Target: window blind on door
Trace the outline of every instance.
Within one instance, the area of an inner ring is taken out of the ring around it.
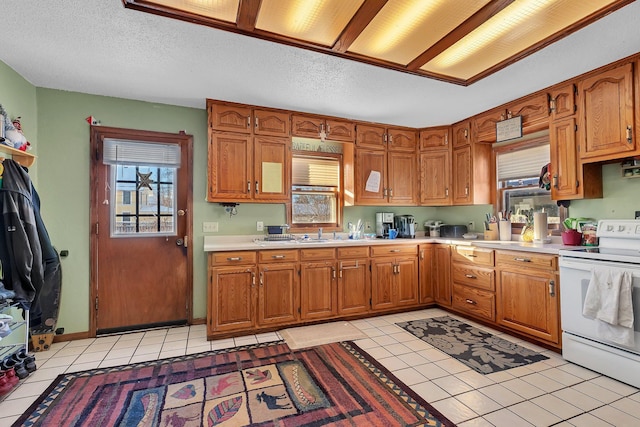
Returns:
[[[537,146],[520,150],[501,153],[497,154],[496,162],[498,181],[538,177],[543,167],[550,162],[550,146],[547,144]]]
[[[111,165],[138,165],[168,167],[180,168],[181,160],[181,153],[179,144],[171,144],[153,143],[109,138],[105,138],[103,145],[103,163]]]
[[[306,157],[294,156],[292,160],[292,185],[297,186],[336,187],[339,187],[340,179],[340,164],[339,160],[316,157]]]

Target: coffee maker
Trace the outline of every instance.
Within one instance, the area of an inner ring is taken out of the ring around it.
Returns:
[[[376,236],[379,238],[389,238],[389,230],[394,228],[394,214],[385,212],[377,212],[376,215]]]
[[[394,217],[395,228],[397,229],[399,238],[415,238],[415,218],[411,215],[399,215]]]

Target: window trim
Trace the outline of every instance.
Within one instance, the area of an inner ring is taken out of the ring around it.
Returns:
[[[343,231],[344,188],[344,157],[342,153],[337,153],[319,152],[299,150],[292,150],[292,159],[296,156],[306,156],[304,157],[314,156],[337,159],[340,163],[340,185],[337,197],[337,202],[336,223],[293,224],[293,215],[292,211],[293,205],[293,190],[291,190],[291,197],[287,203],[285,203],[286,217],[287,224],[290,226],[289,231],[293,233],[313,233],[317,232],[318,228],[322,227],[324,231],[335,231],[339,232]],[[293,182],[290,186],[293,187]]]

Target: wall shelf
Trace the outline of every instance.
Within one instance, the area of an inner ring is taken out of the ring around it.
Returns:
[[[11,158],[18,163],[26,167],[32,166],[35,161],[36,156],[27,152],[21,151],[0,143],[0,157],[4,157],[5,154],[9,158]]]

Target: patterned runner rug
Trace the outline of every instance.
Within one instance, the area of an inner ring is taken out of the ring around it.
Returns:
[[[454,426],[451,422],[397,379],[352,342],[336,343],[293,351],[283,341],[216,351],[156,361],[61,375],[53,383],[14,425],[35,426],[187,426],[319,426],[334,425],[367,426]]]
[[[548,357],[519,345],[498,337],[448,316],[443,316],[427,319],[397,323],[396,324],[417,337],[458,360],[481,374],[487,374],[548,359]]]

